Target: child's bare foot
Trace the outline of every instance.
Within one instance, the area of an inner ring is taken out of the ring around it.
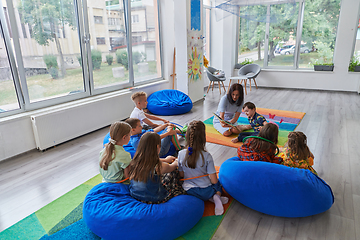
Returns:
[[[237,137],[232,139],[231,138],[231,142],[235,143],[239,142],[238,138]]]

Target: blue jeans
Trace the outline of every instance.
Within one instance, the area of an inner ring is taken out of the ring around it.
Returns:
[[[242,132],[238,135],[237,139],[238,137],[239,142],[243,142],[243,140],[245,137],[252,136],[256,136],[260,133],[258,132]]]
[[[161,157],[166,155],[169,151],[171,146],[171,142],[173,135],[170,135],[162,139],[161,140],[161,147],[159,155]]]
[[[191,195],[203,200],[204,201],[206,201],[213,197],[217,192],[222,192],[222,187],[219,181],[215,184],[213,184],[205,188],[195,187],[188,190],[187,189],[187,194]]]

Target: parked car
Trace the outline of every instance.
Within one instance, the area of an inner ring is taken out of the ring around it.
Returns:
[[[292,45],[290,48],[284,49],[279,53],[283,55],[294,54],[295,49],[295,45]],[[310,50],[305,44],[301,44],[300,49],[300,53],[309,53],[310,51]],[[289,44],[288,46],[290,46]]]
[[[281,48],[278,44],[275,49],[275,53],[280,54],[282,50],[284,50],[292,47],[293,46],[295,45],[283,45]]]

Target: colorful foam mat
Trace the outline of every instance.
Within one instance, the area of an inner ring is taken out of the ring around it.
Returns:
[[[26,240],[39,239],[45,240],[46,239],[93,239],[100,240],[101,238],[94,234],[86,225],[82,218],[82,212],[83,202],[87,193],[96,185],[102,182],[100,174],[91,179],[65,194],[29,216],[1,232],[0,233],[0,239],[22,239]],[[214,204],[208,201],[205,202],[205,209],[202,219],[188,232],[177,239],[180,240],[202,240],[211,239],[221,222],[233,200],[226,192],[222,195],[229,197],[229,202],[224,205],[224,214],[220,216],[215,216],[214,209]],[[219,171],[219,166],[215,168]]]
[[[301,112],[287,111],[270,109],[262,108],[257,108],[256,111],[267,119],[268,122],[276,123],[279,127],[278,145],[282,146],[286,143],[288,134],[289,132],[294,131],[306,113]],[[236,148],[242,145],[242,142],[236,143],[232,143],[231,139],[238,136],[234,134],[228,137],[226,137],[219,133],[213,126],[213,121],[214,115],[208,119],[204,121],[206,128],[206,138],[207,142],[223,145]],[[247,116],[242,112],[238,120],[238,124],[249,124]],[[250,132],[254,130],[248,130]]]

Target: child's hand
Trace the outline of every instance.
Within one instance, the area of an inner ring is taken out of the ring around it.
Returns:
[[[175,161],[177,159],[173,156],[167,156],[164,160],[164,162],[171,163]]]
[[[178,167],[178,160],[176,158],[171,164],[171,165],[175,165],[174,166]]]
[[[176,135],[176,131],[175,130],[174,131],[172,127],[168,127],[167,130],[168,134],[171,135]]]
[[[162,119],[163,122],[167,124],[168,122],[169,124],[169,121],[165,119]]]
[[[224,127],[231,127],[231,126],[222,121],[220,121],[221,126]]]
[[[232,139],[231,138],[231,142],[235,143],[239,142],[238,138],[237,137]]]

